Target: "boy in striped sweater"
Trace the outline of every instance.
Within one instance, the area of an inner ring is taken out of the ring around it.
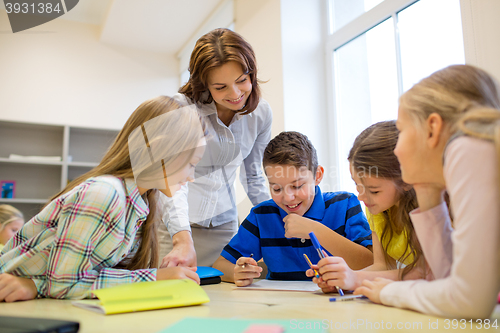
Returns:
[[[318,164],[316,150],[306,136],[297,132],[282,132],[269,142],[264,153],[263,164],[269,183],[272,199],[255,206],[239,228],[237,233],[226,246],[213,266],[224,273],[222,281],[233,282],[238,286],[245,286],[251,284],[254,278],[259,278],[263,269],[256,263],[262,258],[268,269],[267,279],[286,280],[312,280],[304,274],[309,267],[302,254],[307,254],[313,263],[318,261],[319,257],[309,238],[309,233],[314,232],[329,255],[342,256],[352,269],[361,269],[373,263],[371,232],[356,195],[346,192],[321,192],[319,186],[324,174],[324,168]]]

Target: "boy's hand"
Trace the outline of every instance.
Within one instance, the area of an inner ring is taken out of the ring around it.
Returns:
[[[262,269],[253,258],[245,257],[240,257],[237,261],[234,267],[234,282],[236,286],[241,287],[249,285],[252,283],[254,278],[260,277]]]
[[[301,216],[296,214],[289,214],[282,220],[285,224],[285,238],[296,238],[309,239],[309,233],[312,231],[313,225],[317,223],[317,222]]]
[[[5,273],[0,275],[0,301],[10,302],[27,300],[31,300],[37,297],[38,292],[35,283],[31,279],[27,278],[17,277],[10,274]]]

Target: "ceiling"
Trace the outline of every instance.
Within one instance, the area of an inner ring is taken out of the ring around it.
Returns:
[[[178,52],[196,31],[199,26],[212,14],[222,0],[80,0],[75,8],[60,18],[64,19],[98,25],[102,26],[101,41],[110,44],[169,54],[174,54]]]

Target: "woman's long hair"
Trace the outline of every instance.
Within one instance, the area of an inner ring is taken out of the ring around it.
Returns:
[[[406,233],[408,245],[403,254],[397,260],[402,263],[413,256],[413,262],[409,263],[401,272],[400,276],[401,280],[418,264],[423,264],[423,253],[408,213],[418,207],[415,190],[402,180],[399,161],[393,152],[398,138],[398,131],[394,121],[384,121],[372,125],[366,129],[356,138],[348,156],[353,173],[357,173],[361,176],[371,176],[391,180],[395,184],[398,195],[398,203],[389,209],[383,212],[385,223],[382,234],[378,236],[383,249],[387,267],[394,269],[390,263],[390,257],[387,252],[389,244],[395,234]]]
[[[252,85],[252,90],[245,105],[241,111],[241,114],[248,114],[254,111],[259,103],[260,95],[259,81],[257,78],[257,65],[254,52],[250,44],[240,35],[233,31],[223,28],[219,28],[213,30],[199,38],[195,45],[191,55],[189,66],[190,77],[187,83],[179,89],[179,92],[185,95],[197,103],[208,104],[214,101],[208,89],[208,76],[210,71],[223,65],[230,61],[234,61],[240,64],[244,73],[248,74]]]
[[[180,105],[168,96],[160,96],[142,103],[131,115],[102,159],[98,166],[70,182],[64,189],[52,197],[50,201],[68,192],[89,178],[104,175],[112,175],[121,179],[132,178],[141,177],[132,167],[129,149],[129,136],[138,128],[143,128],[147,122],[160,116],[169,118],[163,122],[164,126],[162,133],[169,138],[170,144],[160,145],[156,149],[156,153],[165,159],[166,166],[179,156],[178,152],[182,151],[182,147],[195,148],[206,133],[200,131],[200,117],[196,111],[170,112],[179,109]],[[157,219],[161,219],[162,208],[156,206],[159,194],[158,189],[150,189],[143,196],[146,200],[150,211],[146,220],[143,225],[142,239],[138,250],[132,259],[125,268],[131,270],[147,268],[157,268],[158,261]],[[158,139],[159,135],[154,138],[150,138],[151,142]],[[186,164],[191,156],[189,156],[184,160]],[[195,153],[191,148],[190,153]],[[139,173],[145,171],[139,169]]]

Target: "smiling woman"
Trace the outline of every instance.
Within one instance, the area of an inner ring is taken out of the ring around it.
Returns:
[[[190,78],[174,97],[181,105],[196,105],[207,124],[210,137],[207,143],[207,150],[195,173],[203,176],[183,187],[175,197],[166,202],[170,212],[164,218],[165,225],[160,226],[160,255],[163,259],[162,267],[179,265],[196,266],[197,263],[204,266],[211,266],[237,230],[238,220],[234,185],[237,169],[241,166],[240,179],[252,203],[256,205],[270,197],[261,168],[263,152],[271,137],[272,112],[270,106],[260,96],[256,59],[251,45],[238,34],[228,29],[216,29],[201,37],[197,42],[191,56],[189,66]]]
[[[208,89],[217,106],[218,117],[228,127],[236,111],[243,109],[252,91],[252,84],[249,78],[249,72],[242,72],[242,68],[238,62],[230,61],[223,65],[210,71],[208,78]]]

